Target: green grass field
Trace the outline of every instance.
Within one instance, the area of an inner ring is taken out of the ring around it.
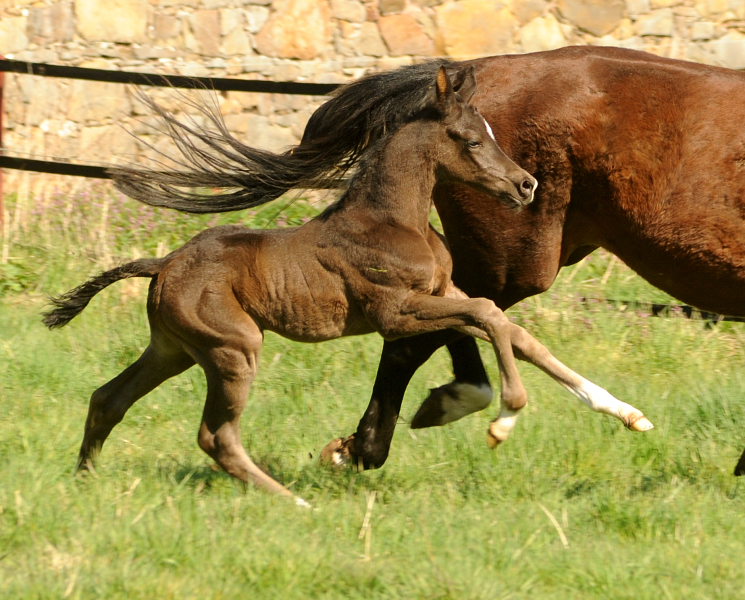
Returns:
[[[440,352],[417,373],[408,391],[388,464],[373,472],[333,472],[318,466],[318,452],[331,438],[352,433],[367,403],[382,343],[375,335],[312,346],[292,343],[268,333],[259,373],[242,421],[245,444],[257,462],[316,508],[303,511],[291,502],[235,483],[212,466],[195,442],[206,386],[198,367],[166,383],[138,403],[109,437],[93,476],[72,476],[91,392],[134,360],[148,343],[143,281],[118,283],[99,295],[82,316],[62,331],[46,332],[38,318],[46,294],[64,291],[116,260],[166,252],[208,224],[236,221],[265,226],[300,223],[319,209],[300,200],[280,214],[276,204],[259,212],[201,218],[152,210],[103,194],[55,200],[35,213],[8,200],[11,219],[0,279],[0,598],[311,598],[574,599],[745,598],[745,482],[731,475],[745,442],[745,326],[725,323],[712,328],[680,317],[664,319],[580,301],[579,297],[667,301],[667,297],[601,252],[564,271],[550,292],[514,307],[509,313],[572,368],[644,411],[656,428],[645,435],[628,432],[613,418],[592,413],[535,368],[520,366],[530,399],[509,441],[495,451],[486,449],[486,429],[496,407],[446,427],[412,432],[406,423],[430,388],[450,380],[447,353]],[[480,345],[494,383],[499,379],[492,351]]]

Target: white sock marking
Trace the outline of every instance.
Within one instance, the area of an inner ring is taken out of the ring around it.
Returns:
[[[617,399],[607,391],[599,386],[581,377],[581,384],[576,388],[570,385],[565,385],[566,388],[592,410],[598,412],[614,416],[626,424],[633,420],[642,416],[642,413],[634,407]]]
[[[509,436],[516,423],[518,413],[503,408],[500,412],[496,420],[491,423],[490,428],[491,434],[500,442],[506,440]]]

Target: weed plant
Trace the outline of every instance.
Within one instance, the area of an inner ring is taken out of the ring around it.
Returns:
[[[321,203],[280,201],[259,211],[199,217],[151,209],[102,190],[52,201],[35,213],[24,213],[10,197],[0,281],[0,598],[311,598],[574,599],[745,598],[745,490],[731,472],[745,443],[743,325],[723,323],[713,327],[675,315],[664,319],[607,304],[603,298],[661,302],[670,300],[606,253],[598,252],[563,271],[550,292],[517,305],[508,312],[570,366],[644,412],[656,426],[649,434],[628,433],[614,418],[592,413],[536,369],[520,365],[530,399],[510,439],[494,452],[486,448],[486,426],[496,413],[495,406],[446,427],[412,432],[405,423],[429,389],[450,379],[448,354],[439,351],[416,375],[409,388],[387,465],[373,472],[333,472],[317,465],[318,452],[331,438],[352,433],[368,401],[382,342],[376,335],[306,346],[268,334],[260,369],[242,420],[244,443],[258,463],[316,507],[302,511],[286,500],[241,485],[215,469],[195,443],[206,386],[198,367],[170,380],[136,404],[112,433],[92,476],[72,476],[90,393],[134,360],[147,344],[144,281],[122,281],[99,295],[82,315],[62,331],[46,332],[38,318],[47,294],[65,291],[96,271],[132,257],[162,255],[210,224],[239,222],[261,227],[299,224],[320,211]],[[482,344],[482,353],[495,386],[499,375],[491,350]]]

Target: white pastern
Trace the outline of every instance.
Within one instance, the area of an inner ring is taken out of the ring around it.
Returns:
[[[348,457],[339,450],[337,450],[332,453],[332,461],[334,465],[340,467],[347,466],[348,462]]]
[[[580,384],[577,388],[570,385],[564,385],[568,390],[577,397],[593,411],[611,415],[622,421],[628,428],[638,431],[646,431],[653,428],[652,423],[648,421],[638,409],[617,399],[606,390],[583,378]]]
[[[496,420],[491,423],[489,428],[490,446],[493,447],[504,441],[508,438],[516,423],[516,421],[519,413],[502,408]]]
[[[441,420],[441,424],[453,422],[460,419],[469,414],[485,409],[491,403],[493,396],[493,392],[488,385],[482,385],[478,386],[470,384],[454,382],[448,386],[447,393],[443,395],[442,400],[441,407],[444,413]]]

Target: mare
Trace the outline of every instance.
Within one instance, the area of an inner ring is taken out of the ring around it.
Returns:
[[[345,194],[317,218],[300,227],[280,230],[252,230],[236,225],[205,230],[163,259],[140,259],[104,272],[52,301],[55,306],[43,317],[49,328],[63,326],[82,311],[95,294],[116,281],[129,277],[151,277],[147,306],[152,340],[139,359],[92,394],[77,466],[87,469],[113,428],[140,397],[197,362],[206,374],[208,391],[198,438],[199,446],[233,477],[288,496],[289,490],[261,470],[251,459],[241,443],[239,422],[258,364],[265,329],[297,341],[319,342],[345,336],[377,332],[389,340],[450,327],[492,342],[502,377],[502,410],[489,431],[495,443],[507,437],[517,412],[526,403],[526,394],[516,368],[512,347],[576,393],[608,398],[619,408],[618,418],[637,431],[652,427],[639,411],[618,401],[560,363],[523,329],[511,323],[490,299],[466,297],[451,281],[452,262],[444,240],[428,222],[434,186],[445,181],[467,185],[514,208],[531,203],[537,181],[511,161],[499,148],[480,114],[465,102],[476,88],[472,69],[466,74],[457,97],[445,69],[441,67],[431,79],[430,99],[395,130],[373,146]]]
[[[116,173],[118,188],[144,202],[190,212],[214,212],[239,209],[277,196],[290,189],[314,185],[355,166],[366,147],[423,103],[438,67],[444,65],[457,88],[466,70],[474,67],[480,86],[470,101],[485,116],[504,152],[540,181],[534,202],[518,212],[467,186],[445,180],[435,187],[434,198],[453,257],[453,281],[470,296],[491,298],[503,311],[523,298],[548,290],[562,266],[572,265],[600,246],[612,252],[652,284],[687,303],[712,312],[745,316],[745,73],[618,48],[570,47],[547,52],[482,58],[465,62],[435,61],[372,75],[344,86],[312,115],[300,144],[258,173],[231,169],[230,155],[217,167],[156,182],[129,170]],[[337,442],[353,464],[376,468],[385,462],[406,386],[416,370],[438,348],[446,344],[452,356],[456,381],[434,390],[411,423],[417,427],[445,424],[485,405],[474,400],[490,389],[474,340],[451,330],[385,342],[371,401],[354,434]],[[226,185],[226,172],[233,188],[211,197],[187,190],[191,185]],[[745,451],[734,472],[745,474]]]

